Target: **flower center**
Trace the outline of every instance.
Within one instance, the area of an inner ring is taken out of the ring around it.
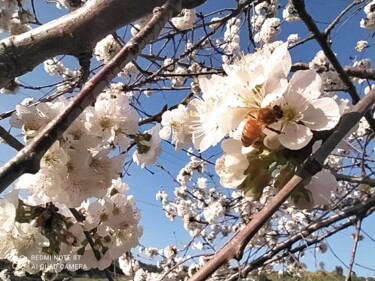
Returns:
[[[294,109],[289,107],[285,108],[283,108],[283,118],[285,121],[292,122],[297,122],[301,120],[302,118],[302,114]]]
[[[173,120],[170,124],[171,127],[174,131],[179,132],[181,131],[181,124],[178,122],[174,121]]]
[[[104,129],[106,129],[110,128],[111,124],[111,119],[107,117],[102,117],[99,122],[100,126]]]

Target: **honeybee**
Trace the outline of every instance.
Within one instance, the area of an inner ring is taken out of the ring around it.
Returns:
[[[280,106],[276,105],[272,107],[270,106],[263,108],[258,109],[248,114],[247,119],[242,132],[241,139],[243,146],[248,147],[255,143],[259,138],[264,128],[271,124],[276,122],[283,117],[283,112]]]

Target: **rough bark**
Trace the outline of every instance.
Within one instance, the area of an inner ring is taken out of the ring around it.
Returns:
[[[96,43],[110,33],[121,27],[134,21],[151,12],[156,7],[164,4],[167,0],[90,0],[83,6],[75,11],[41,26],[20,35],[12,36],[0,41],[0,88],[5,86],[12,79],[28,72],[48,58],[63,54],[78,55],[89,51],[94,47]]]

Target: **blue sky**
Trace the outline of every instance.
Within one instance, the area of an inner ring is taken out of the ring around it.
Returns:
[[[124,181],[130,185],[130,193],[134,195],[142,215],[141,223],[145,229],[141,244],[163,248],[172,243],[176,243],[180,247],[190,239],[183,227],[180,219],[170,223],[162,210],[160,203],[155,200],[155,194],[162,187],[171,194],[176,184],[172,182],[168,176],[155,166],[149,167],[150,171],[140,169],[134,165],[129,168],[129,176],[125,176]],[[361,56],[353,50],[357,40],[368,40],[373,43],[370,32],[359,28],[359,19],[364,15],[361,13],[340,27],[340,32],[333,30],[333,49],[338,55],[339,59],[343,65],[350,64],[352,58]],[[345,7],[352,1],[344,0],[331,1],[319,0],[307,0],[307,7],[316,21],[320,22],[318,26],[322,29]],[[328,240],[332,251],[347,264],[349,260],[352,247],[351,233],[355,230],[352,228],[337,234],[332,238]],[[180,168],[184,166],[188,158],[184,152],[176,154],[169,144],[164,145],[165,151],[161,156],[158,161],[174,175],[178,174]],[[357,254],[357,263],[367,267],[375,269],[375,259],[369,259],[375,251],[375,242],[365,235],[365,240],[359,243]],[[309,266],[309,270],[319,269],[318,262],[323,260],[326,265],[327,270],[333,270],[335,265],[343,266],[329,249],[325,255],[318,254],[315,260],[315,252],[310,252],[303,261]],[[38,93],[22,90],[16,95],[5,95],[1,97],[0,112],[13,109],[15,105],[25,98],[31,96],[37,99],[47,93],[47,89]],[[304,61],[310,61],[319,49],[318,44],[312,41],[291,51],[293,62]],[[183,98],[186,93],[173,94],[173,99],[159,93],[155,93],[148,106],[151,112],[158,112],[165,103],[171,104]],[[36,70],[24,77],[21,77],[21,81],[35,85],[48,84],[58,79],[48,76],[43,70],[41,65]],[[299,33],[302,39],[309,34],[302,23],[283,23],[280,39],[285,40],[290,33]],[[63,14],[66,10],[57,10],[52,3],[48,8],[36,1],[37,5],[44,6],[42,10],[37,8],[39,21],[44,22]],[[199,9],[205,11],[219,9],[234,1],[220,1],[210,0]],[[363,230],[370,235],[375,234],[374,215],[363,222]],[[2,144],[1,147],[0,161],[5,162],[16,152]],[[358,275],[373,276],[375,272],[356,266],[354,269]],[[365,53],[364,57],[370,56],[374,59],[373,47]],[[0,121],[4,127],[8,128],[7,120]],[[242,47],[245,53],[247,45]],[[212,152],[204,154],[208,157]],[[240,36],[247,37],[245,33]],[[286,1],[280,1],[282,5]]]

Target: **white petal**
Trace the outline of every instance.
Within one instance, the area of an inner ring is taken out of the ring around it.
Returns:
[[[268,78],[265,84],[265,88],[267,93],[277,91],[281,83],[280,82],[287,77],[291,67],[291,58],[289,52],[287,48],[287,42],[276,49],[272,54],[270,58],[270,71],[268,75]]]
[[[221,145],[223,150],[225,154],[241,154],[242,144],[240,141],[232,139],[227,139],[223,141]]]
[[[303,95],[306,99],[310,101],[318,98],[321,94],[322,80],[320,76],[313,71],[309,70],[305,70],[301,71],[297,71],[290,80],[289,85],[289,91],[295,93]]]
[[[282,98],[274,103],[279,104],[283,107],[286,107],[292,109],[292,110],[300,113],[305,111],[307,107],[309,104],[308,100],[302,95],[297,93],[298,92],[288,91],[284,96],[284,101],[286,102],[283,102],[283,98]]]
[[[302,122],[312,130],[328,130],[334,128],[340,119],[339,108],[336,102],[332,98],[325,97],[312,101],[310,105],[306,110],[303,117]]]
[[[165,126],[160,130],[159,135],[161,139],[165,140],[169,139],[171,132],[171,126]]]
[[[218,124],[223,134],[226,135],[230,131],[236,129],[244,118],[246,118],[246,115],[248,111],[248,108],[241,107],[239,108],[229,108],[225,113],[218,117]]]
[[[285,124],[284,130],[283,131],[279,136],[279,140],[282,145],[287,148],[293,150],[297,150],[302,148],[307,145],[312,138],[313,135],[309,128],[305,126],[298,124],[288,122],[290,123]]]
[[[271,61],[275,61],[276,62],[278,67],[279,67],[278,73],[282,73],[285,78],[289,73],[291,66],[292,63],[290,54],[288,50],[288,45],[289,44],[285,43],[275,49],[271,56]]]
[[[172,116],[172,112],[169,110],[165,111],[162,115],[162,119],[161,124],[164,125],[169,125],[170,121],[171,123]]]
[[[338,184],[335,177],[330,173],[327,171],[322,171],[313,176],[310,182],[306,187],[311,191],[312,198],[315,205],[321,205],[330,203],[330,198],[332,190],[333,191],[337,188]]]
[[[205,77],[200,77],[198,80],[200,88],[203,93],[208,93],[212,89],[212,85],[210,81],[210,80]]]
[[[268,89],[268,85],[265,86],[265,92],[267,93],[261,103],[261,107],[265,107],[269,105],[278,99],[284,94],[288,87],[288,83],[287,79],[280,79],[278,82],[277,87],[272,89]]]

